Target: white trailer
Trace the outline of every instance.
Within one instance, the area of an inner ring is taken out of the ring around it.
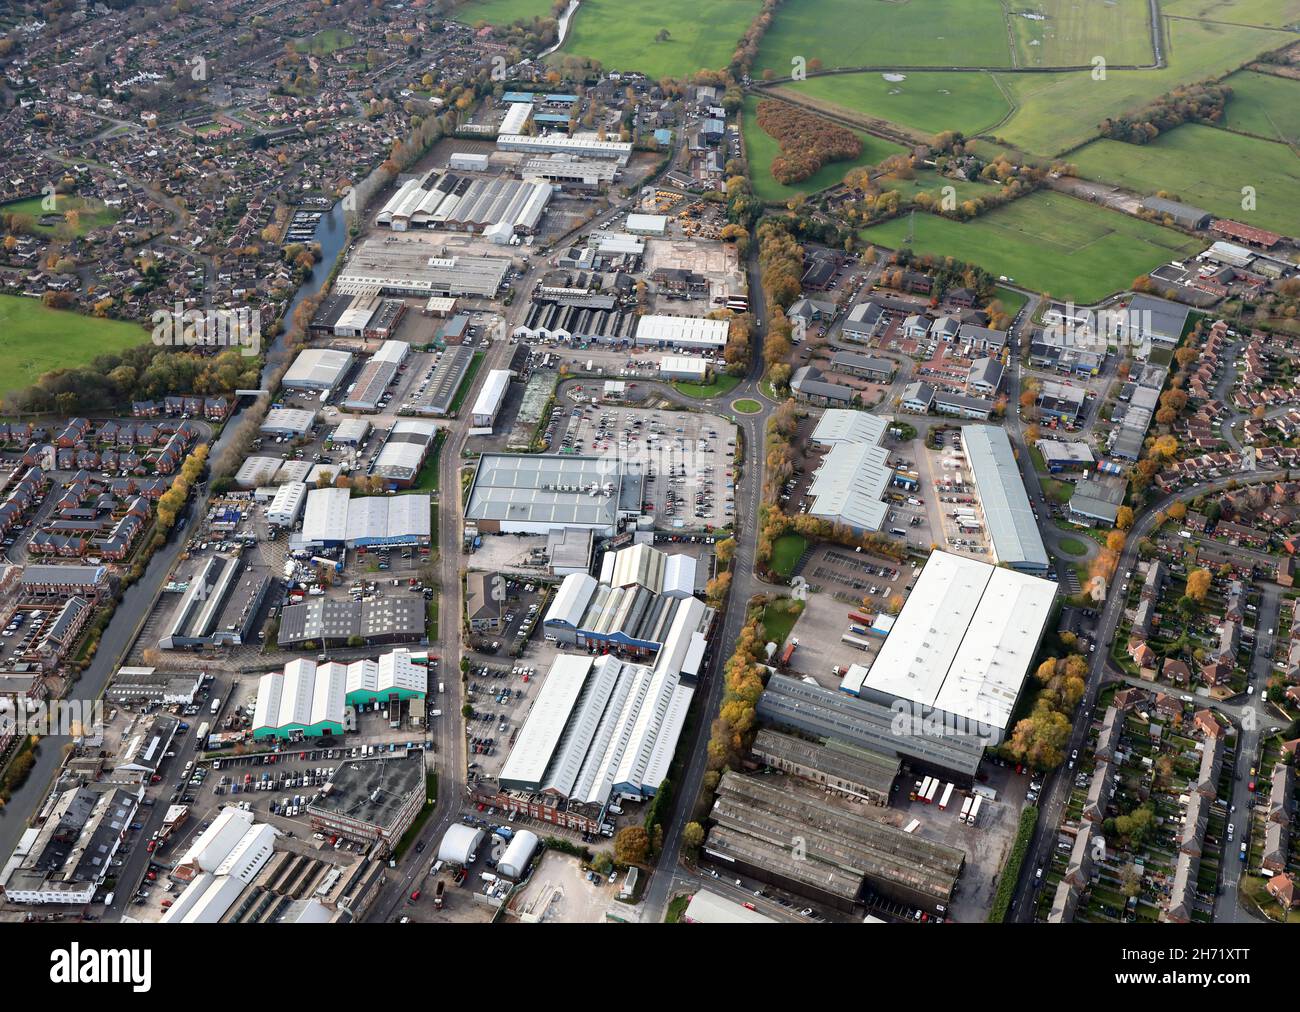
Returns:
[[[977,820],[979,811],[983,800],[982,796],[976,795],[967,818],[968,825],[974,826]]]
[[[943,793],[939,802],[939,809],[942,811],[947,809],[949,803],[954,790],[954,784],[950,782],[945,785]]]
[[[958,819],[963,823],[968,822],[968,817],[972,807],[973,801],[973,796],[967,795],[964,800],[962,808]]]

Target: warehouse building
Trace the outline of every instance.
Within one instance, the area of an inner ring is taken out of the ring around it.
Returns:
[[[379,402],[397,375],[399,368],[409,355],[410,346],[406,341],[386,340],[362,368],[341,406],[346,410],[372,413],[379,410]]]
[[[507,105],[506,111],[498,130],[498,134],[521,134],[531,118],[533,110],[531,102],[514,102]]]
[[[963,443],[972,472],[983,514],[988,527],[995,562],[1004,563],[1014,569],[1032,573],[1046,573],[1049,559],[1021,478],[1009,438],[1003,429],[991,426],[967,426],[962,429]]]
[[[619,587],[597,582],[592,576],[579,573],[565,577],[542,622],[546,641],[583,649],[620,649],[630,653],[650,654],[665,648],[681,656],[681,665],[692,680],[699,674],[714,613],[701,601],[692,597],[670,597],[636,584]]]
[[[382,478],[388,488],[407,488],[414,484],[422,469],[437,436],[437,426],[428,421],[399,418],[393,425],[373,464],[372,474]],[[426,498],[422,496],[407,496],[406,498]]]
[[[707,381],[708,366],[704,359],[691,356],[680,356],[664,355],[660,361],[660,378],[669,381],[682,381],[702,384]]]
[[[1190,312],[1190,307],[1166,300],[1140,294],[1133,296],[1125,312],[1118,316],[1116,322],[1117,336],[1124,339],[1132,346],[1138,348],[1149,342],[1172,348],[1180,341]]]
[[[429,496],[420,495],[370,496],[352,498],[349,488],[327,487],[308,490],[302,532],[292,540],[294,547],[312,548],[345,546],[349,548],[381,546],[429,545],[431,535],[431,512]]]
[[[562,454],[519,454],[485,453],[480,457],[466,505],[465,518],[475,523],[480,534],[546,534],[554,528],[571,527],[590,529],[600,536],[613,536],[622,521],[641,517],[644,498],[644,475],[641,466],[604,457]]]
[[[363,659],[346,664],[346,702],[348,706],[361,707],[378,703],[386,704],[413,699],[423,699],[427,696],[428,666],[414,663],[410,650],[398,648],[373,659]]]
[[[575,157],[562,153],[526,157],[520,165],[519,172],[523,179],[542,179],[569,189],[596,190],[612,182],[618,175],[618,164],[613,160]]]
[[[137,810],[137,793],[123,789],[105,789],[105,785],[89,785],[64,791],[55,800],[39,826],[24,829],[15,850],[0,874],[0,886],[8,903],[24,905],[89,905],[110,873]]]
[[[592,565],[595,538],[591,529],[567,528],[554,528],[547,533],[546,559],[551,575],[562,577],[575,573],[589,573]]]
[[[312,828],[317,832],[334,835],[373,850],[379,856],[389,856],[423,808],[429,803],[424,750],[413,749],[402,753],[392,753],[373,759],[344,761],[334,771],[324,790],[308,805],[307,814]]]
[[[613,551],[606,552],[602,559],[600,582],[618,588],[639,585],[649,590],[669,597],[684,598],[694,596],[697,580],[698,560],[693,556],[683,553],[669,554],[644,542]]]
[[[1127,492],[1127,484],[1123,477],[1096,475],[1077,482],[1069,502],[1070,520],[1089,526],[1101,525],[1114,526],[1118,516],[1118,511]]]
[[[1053,582],[962,556],[936,551],[930,556],[869,671],[858,695],[887,707],[901,700],[916,717],[999,745],[1007,735],[1016,704],[1051,615],[1057,587]]]
[[[625,225],[626,232],[636,235],[643,235],[659,237],[667,236],[669,220],[667,216],[662,214],[647,214],[629,213]]]
[[[902,734],[896,727],[896,714],[890,707],[783,675],[772,675],[756,707],[762,724],[779,729],[789,729],[824,743],[837,742],[885,756],[898,756],[917,770],[935,774],[944,774],[967,783],[973,781],[987,742],[973,735],[928,733],[924,727],[905,727]]]
[[[484,172],[488,171],[490,162],[489,155],[485,153],[474,153],[454,152],[449,156],[448,165],[451,170]]]
[[[725,347],[730,328],[730,320],[656,315],[640,316],[636,329],[635,344],[640,347],[649,347],[720,351]]]
[[[541,793],[600,810],[616,798],[639,800],[653,797],[667,775],[694,691],[668,663],[648,665],[625,662],[610,654],[597,657],[559,654],[554,663],[498,777],[502,790],[534,794]]]
[[[486,233],[490,237],[504,236],[504,241],[517,234],[533,234],[537,230],[553,191],[548,183],[496,178],[474,177],[432,170],[423,177],[409,180],[398,189],[377,215],[377,224],[384,225],[399,233],[412,229],[440,229]]]
[[[490,431],[504,401],[513,374],[508,368],[489,371],[471,409],[470,416],[471,425],[476,429]]]
[[[311,430],[315,422],[316,415],[312,411],[279,407],[273,407],[268,412],[260,427],[260,431],[263,435],[293,438],[306,436]]]
[[[334,445],[351,446],[359,446],[363,444],[370,431],[370,421],[363,419],[344,418],[337,426],[329,438]]]
[[[474,353],[472,348],[460,345],[447,347],[442,353],[424,394],[419,395],[411,404],[411,410],[416,413],[444,417],[450,414],[452,405],[473,361]]]
[[[683,922],[708,924],[777,923],[774,919],[706,889],[700,889],[691,898],[682,916]]]
[[[883,418],[860,411],[844,409],[829,409],[822,416],[812,435],[813,445],[830,448],[816,471],[807,493],[811,500],[808,514],[848,526],[856,533],[880,530],[889,511],[883,496],[893,480],[893,469],[887,465],[889,451],[880,444],[888,425]]]
[[[1093,452],[1087,443],[1079,441],[1066,441],[1041,439],[1035,444],[1049,472],[1054,474],[1069,471],[1086,471],[1095,467],[1096,461]]]
[[[1169,218],[1176,224],[1187,229],[1196,230],[1207,228],[1213,218],[1210,213],[1198,207],[1161,197],[1152,195],[1143,198],[1140,203],[1141,210]]]
[[[851,912],[869,893],[936,913],[947,912],[966,859],[962,850],[912,834],[825,794],[821,789],[792,778],[762,778],[729,771],[723,775],[710,817],[712,826],[703,849],[706,854],[735,872],[781,887],[840,910]],[[798,838],[804,842],[799,854],[793,853],[788,841]]]
[[[267,520],[269,524],[283,528],[292,528],[301,514],[304,507],[308,490],[305,482],[287,482],[277,488],[275,494],[267,508]]]
[[[1087,389],[1066,383],[1060,383],[1049,380],[1043,380],[1040,385],[1036,403],[1039,412],[1046,417],[1059,420],[1071,426],[1077,425],[1085,407]]]
[[[335,390],[351,368],[353,357],[350,352],[325,348],[306,348],[300,352],[282,379],[282,386],[290,389],[321,392]]]
[[[159,641],[159,649],[198,649],[211,646],[236,646],[250,641],[258,612],[271,586],[269,574],[260,569],[245,569],[239,556],[213,554],[204,559],[191,577],[164,635]]]
[[[595,158],[611,160],[624,167],[631,157],[633,146],[630,142],[602,141],[595,134],[581,133],[570,136],[558,133],[535,136],[520,134],[501,133],[496,140],[498,149],[504,151],[519,151],[530,155],[543,154],[561,154],[579,158]]]
[[[359,243],[338,276],[334,290],[341,292],[423,297],[437,296],[446,297],[475,296],[494,298],[505,281],[511,262],[508,257],[485,257],[442,253],[439,246],[422,238],[371,237]]]
[[[316,597],[302,603],[283,607],[277,642],[284,649],[309,649],[306,644],[317,647],[346,645],[358,639],[365,645],[424,642],[426,638],[427,615],[423,598],[418,595],[405,595],[400,597],[385,597],[359,602]]]
[[[616,343],[631,342],[641,319],[634,311],[627,311],[617,308],[617,299],[611,295],[600,295],[539,300],[531,304],[523,322],[513,330],[513,336],[524,340],[591,341],[602,343]]]
[[[819,784],[836,792],[882,806],[888,806],[893,785],[901,769],[899,757],[851,749],[836,743],[822,745],[762,727],[758,732],[751,750],[753,756],[767,766]]]
[[[344,730],[347,665],[335,662],[320,664],[306,658],[298,658],[285,665],[283,671],[264,674],[259,680],[252,729],[254,739],[276,738],[284,740],[335,737],[341,740]]]

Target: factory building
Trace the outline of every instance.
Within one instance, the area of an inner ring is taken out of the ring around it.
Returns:
[[[422,178],[409,180],[398,189],[377,215],[376,222],[398,232],[416,229],[438,229],[486,233],[489,237],[504,236],[506,241],[515,234],[532,234],[536,232],[553,191],[549,184],[542,182],[466,176],[432,170]]]
[[[283,528],[292,528],[301,514],[304,507],[308,490],[305,482],[287,482],[277,488],[275,494],[267,508],[267,520],[269,524]]]
[[[470,417],[472,426],[476,429],[490,431],[504,401],[513,372],[509,370],[490,370],[471,408]]]
[[[1051,615],[1057,587],[1053,582],[962,556],[936,551],[930,556],[858,692],[863,699],[890,707],[901,700],[915,716],[947,729],[1001,743],[1009,732],[1012,716]]]
[[[635,342],[638,347],[647,347],[721,351],[725,347],[730,328],[730,320],[656,315],[640,316],[636,331]]]
[[[264,674],[259,680],[252,729],[254,739],[275,738],[286,740],[331,737],[342,738],[344,728],[347,665],[336,662],[321,664],[306,658],[298,658],[285,665],[283,671]]]
[[[269,410],[260,427],[260,431],[263,435],[275,437],[296,438],[306,436],[311,430],[315,422],[316,416],[314,412],[308,410],[274,407]]]
[[[351,352],[324,348],[306,348],[300,352],[282,379],[282,386],[289,389],[320,392],[335,390],[350,368],[353,358]]]
[[[611,160],[624,167],[631,157],[633,145],[629,142],[602,141],[595,134],[583,133],[567,136],[563,134],[545,134],[537,136],[502,132],[497,139],[497,149],[504,151],[518,151],[527,154],[562,154],[580,158],[597,158]]]
[[[538,155],[525,158],[518,169],[523,179],[539,179],[571,189],[595,190],[614,181],[619,175],[618,163],[610,160],[574,157],[561,153]]]
[[[371,473],[383,479],[389,488],[407,488],[414,484],[422,469],[437,435],[437,426],[430,422],[420,420],[400,418],[393,425],[373,464]],[[422,496],[411,496],[405,498],[425,498]]]
[[[409,355],[410,346],[406,341],[386,340],[362,368],[350,391],[340,405],[344,410],[372,413],[379,410],[379,403],[398,373],[399,368]]]
[[[468,373],[474,357],[473,349],[467,346],[449,346],[444,350],[424,393],[412,402],[411,409],[414,413],[444,417],[449,415],[457,394]]]
[[[426,638],[427,616],[424,599],[417,595],[387,597],[358,602],[315,597],[303,603],[283,607],[277,642],[283,649],[313,649],[306,644],[316,647],[346,645],[357,640],[366,645],[423,642]]]
[[[880,444],[888,424],[883,418],[861,411],[846,409],[827,409],[812,433],[812,444],[829,449],[814,474],[807,494],[813,499],[808,511],[810,515],[848,526],[856,533],[880,530],[889,511],[883,496],[893,480],[893,469],[887,465],[888,451]]]
[[[429,497],[422,495],[370,496],[353,498],[349,488],[327,487],[308,490],[302,532],[292,540],[293,546],[307,548],[344,546],[351,548],[387,545],[429,545],[431,535],[431,511]]]
[[[987,524],[995,562],[1028,573],[1046,573],[1049,559],[1012,450],[1009,438],[1004,429],[991,426],[967,426],[962,429],[963,444],[971,468],[982,513]]]
[[[623,522],[641,517],[644,500],[644,474],[640,466],[604,457],[562,454],[523,454],[485,453],[480,457],[466,505],[465,519],[475,523],[480,534],[546,534],[554,528],[571,527],[589,529],[601,536],[612,536]]]
[[[359,243],[336,279],[335,291],[422,297],[496,296],[510,269],[511,261],[506,257],[485,257],[442,253],[438,246],[424,239],[385,236],[366,239]]]
[[[377,660],[363,659],[348,664],[345,681],[347,705],[360,707],[372,704],[425,698],[427,694],[428,667],[413,662],[410,650],[398,648],[380,656]]]
[[[214,554],[203,559],[182,595],[165,633],[159,640],[159,649],[199,649],[211,646],[235,646],[250,641],[257,615],[271,584],[269,575],[261,569],[246,569],[238,556]]]

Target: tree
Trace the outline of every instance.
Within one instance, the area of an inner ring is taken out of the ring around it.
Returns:
[[[650,838],[644,827],[634,825],[623,828],[615,837],[614,841],[616,862],[621,865],[642,865],[647,861],[650,850]]]
[[[1127,506],[1120,506],[1117,512],[1116,525],[1121,531],[1126,531],[1131,528],[1134,520],[1134,514],[1132,509]]]
[[[702,826],[697,822],[691,821],[683,829],[683,843],[689,848],[696,849],[701,846],[705,838],[705,834]]]
[[[1211,572],[1205,568],[1199,568],[1191,572],[1188,576],[1186,586],[1186,596],[1198,603],[1204,603],[1211,585],[1213,577]]]
[[[660,43],[667,42],[671,37],[669,30],[665,28],[661,28],[655,35],[655,42]]]

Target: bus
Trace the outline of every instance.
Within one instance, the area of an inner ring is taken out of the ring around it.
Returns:
[[[945,787],[938,806],[941,811],[946,810],[950,801],[954,788],[954,783],[948,782]]]

